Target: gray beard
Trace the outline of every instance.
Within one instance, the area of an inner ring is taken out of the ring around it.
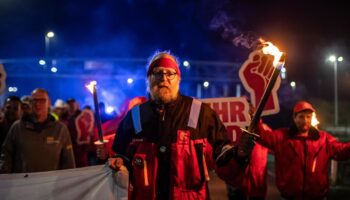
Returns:
[[[171,102],[175,100],[176,100],[176,99],[178,95],[177,93],[175,96],[172,96],[170,92],[170,91],[166,92],[158,92],[158,93],[154,95],[154,100],[160,103],[166,104]]]
[[[176,100],[172,98],[171,95],[156,95],[155,97],[155,101],[157,101],[157,102],[166,104],[172,102],[170,101]]]

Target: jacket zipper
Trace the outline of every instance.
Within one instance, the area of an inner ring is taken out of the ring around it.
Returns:
[[[165,120],[165,116],[166,112],[164,108],[162,119],[163,122]]]

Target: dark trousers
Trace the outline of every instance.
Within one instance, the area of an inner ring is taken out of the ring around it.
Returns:
[[[227,185],[228,199],[231,200],[265,200],[265,197],[249,197],[242,191],[229,185]]]

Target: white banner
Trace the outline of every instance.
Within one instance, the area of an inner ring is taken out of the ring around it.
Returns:
[[[96,166],[64,170],[34,173],[4,174],[0,175],[0,196],[2,200],[14,200],[25,199],[46,200],[50,199],[52,200],[56,199],[69,200],[95,199],[108,200],[127,200],[127,182],[128,174],[123,174],[119,173],[115,176],[113,175],[114,171],[107,166],[103,165]],[[114,184],[118,182],[120,184]]]

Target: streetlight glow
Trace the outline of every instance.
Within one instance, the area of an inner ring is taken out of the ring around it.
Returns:
[[[186,59],[183,63],[184,68],[185,67],[189,67],[190,65],[190,64]]]
[[[45,58],[46,60],[49,56],[50,58],[50,39],[51,41],[54,36],[55,36],[54,32],[50,31],[46,33],[45,36]]]
[[[39,60],[39,64],[41,65],[45,65],[46,63],[46,61],[44,60]]]
[[[132,78],[128,78],[127,81],[128,84],[132,84],[133,83],[133,79]]]
[[[50,31],[45,35],[49,38],[55,37],[53,36],[55,35],[54,32]]]
[[[56,67],[51,67],[51,72],[56,73],[58,70]]]
[[[18,91],[17,87],[8,87],[8,91],[11,92],[17,92]]]
[[[332,55],[329,57],[329,61],[334,62],[336,61],[336,56]]]
[[[338,85],[337,70],[338,62],[342,62],[343,61],[343,57],[341,56],[338,57],[334,55],[331,55],[329,58],[329,62],[330,60],[333,64],[334,70],[334,126],[338,126]]]
[[[291,83],[290,81],[290,86],[293,88],[295,88],[296,84],[293,80]]]
[[[209,87],[209,82],[207,81],[206,80],[203,84],[204,87],[207,88]]]

